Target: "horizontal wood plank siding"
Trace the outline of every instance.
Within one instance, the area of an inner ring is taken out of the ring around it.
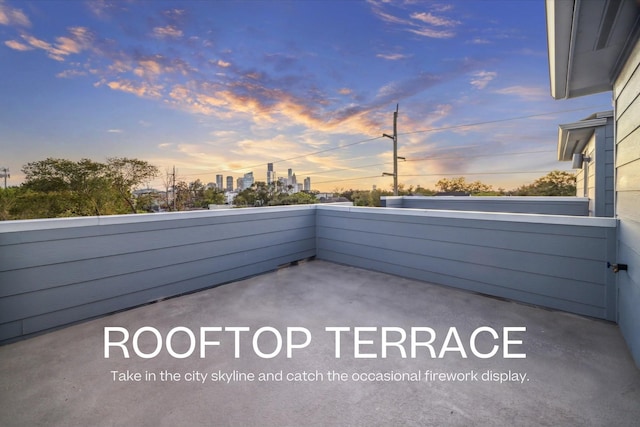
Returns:
[[[520,196],[488,197],[476,197],[470,196],[453,197],[404,196],[398,197],[381,198],[383,206],[419,209],[455,210],[463,211],[496,212],[524,213],[558,215],[589,216],[589,199],[578,197],[524,197]]]
[[[183,214],[177,217],[147,216],[145,222],[139,222],[139,217],[132,217],[132,223],[84,226],[84,219],[78,219],[76,227],[50,228],[0,233],[0,341],[70,323],[172,296],[233,281],[272,270],[283,264],[315,256],[315,210],[308,206],[276,209],[263,208],[212,213],[208,216]]]
[[[640,168],[640,42],[637,42],[614,84],[614,92],[616,119],[616,212],[620,222],[618,230],[618,263],[628,264],[628,270],[619,272],[616,277],[619,294],[619,307],[618,322],[637,365],[640,366]]]
[[[385,215],[369,210],[319,208],[317,220],[318,258],[357,266],[544,306],[611,320],[615,319],[615,290],[613,273],[607,267],[607,262],[615,258],[615,220],[607,221],[608,226],[592,226],[511,221],[504,219],[486,220],[416,215],[404,209],[395,209],[393,215]]]
[[[615,298],[611,298],[613,277],[605,265],[615,251],[615,219],[494,213],[450,212],[404,209],[314,205],[305,207],[248,209],[188,215],[131,216],[120,218],[4,222],[0,224],[0,341],[5,341],[153,301],[257,275],[294,261],[315,256],[332,261],[588,315],[610,319],[615,311]]]

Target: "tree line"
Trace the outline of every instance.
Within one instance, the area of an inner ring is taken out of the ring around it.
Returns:
[[[250,188],[244,189],[238,193],[234,200],[235,206],[267,206],[282,205],[305,204],[311,204],[319,202],[315,196],[316,192],[300,192],[292,193],[293,186],[289,185],[285,185],[279,181],[275,181],[269,184],[259,181],[253,184]]]
[[[179,211],[206,208],[212,204],[225,204],[224,190],[207,186],[198,179],[192,182],[180,181],[172,185],[165,181],[165,192],[150,191],[135,191],[159,176],[159,168],[145,161],[133,158],[114,157],[100,163],[86,158],[79,161],[52,158],[28,163],[21,168],[26,178],[21,185],[0,190],[0,220],[8,220],[124,214],[174,210]],[[305,193],[290,194],[290,188],[284,188],[279,184],[270,186],[260,182],[239,193],[235,201],[236,206],[262,206],[284,204],[314,203],[317,199],[313,195]]]
[[[495,189],[490,185],[478,181],[468,182],[465,177],[442,178],[437,182],[434,189],[425,188],[419,185],[406,187],[403,183],[398,185],[398,195],[405,196],[465,195],[480,196],[576,196],[576,177],[570,173],[565,171],[554,170],[530,183],[511,190],[506,190],[502,188]],[[389,190],[383,190],[377,189],[373,190],[335,189],[334,193],[358,206],[365,206],[380,207],[380,196],[392,196],[393,192]]]
[[[159,173],[157,168],[142,160],[114,157],[103,163],[85,159],[78,161],[51,158],[26,164],[22,169],[25,179],[22,185],[5,189],[0,192],[0,219],[25,219],[133,213],[138,211],[132,189],[144,182],[151,180]]]
[[[120,157],[113,157],[104,162],[98,162],[88,159],[77,161],[51,158],[26,164],[22,169],[25,179],[21,185],[0,190],[0,220],[27,219],[136,213],[164,210],[183,210],[205,208],[212,204],[225,204],[224,190],[206,186],[198,179],[192,182],[180,181],[176,183],[170,200],[168,181],[165,193],[133,191],[160,175],[158,168],[143,160]],[[529,184],[507,192],[501,188],[494,190],[492,186],[479,181],[469,182],[463,177],[445,178],[438,181],[435,190],[420,187],[399,185],[399,195],[467,194],[472,195],[573,196],[576,190],[575,177],[568,172],[553,171]],[[292,188],[277,181],[270,184],[258,182],[238,193],[233,204],[238,207],[284,205],[317,203],[316,192],[302,192],[292,193]],[[380,196],[393,195],[390,190],[334,190],[334,195],[352,202],[357,206],[380,206]]]

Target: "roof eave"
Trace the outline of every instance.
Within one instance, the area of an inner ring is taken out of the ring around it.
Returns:
[[[627,59],[630,52],[640,36],[640,3],[635,0],[625,0],[605,2],[582,0],[546,0],[545,6],[546,14],[549,68],[551,95],[555,99],[568,99],[612,90],[614,80]]]
[[[607,117],[602,117],[598,118],[585,120],[573,123],[559,125],[558,132],[558,161],[571,161],[574,154],[582,151],[595,131],[597,127],[606,125],[607,121]]]
[[[551,85],[551,96],[555,99],[565,99],[567,96],[567,80],[569,67],[571,36],[571,30],[573,22],[573,17],[574,1],[566,1],[546,0],[545,6],[547,25],[547,39],[550,81]]]

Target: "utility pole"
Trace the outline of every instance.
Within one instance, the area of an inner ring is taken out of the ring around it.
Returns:
[[[1,168],[0,169],[0,177],[4,178],[4,188],[6,191],[7,187],[7,178],[10,178],[9,169],[10,168],[3,167]]]
[[[172,177],[172,182],[173,202],[173,211],[176,211],[176,201],[177,197],[176,190],[176,180],[175,165],[173,166]]]
[[[397,143],[397,123],[399,104],[397,104],[396,111],[394,112],[393,129],[393,136],[386,134],[382,135],[393,140],[393,159],[394,167],[392,175],[394,179],[393,185],[394,191],[394,196],[398,196],[398,166]],[[392,174],[387,173],[383,173],[383,176],[388,176]]]

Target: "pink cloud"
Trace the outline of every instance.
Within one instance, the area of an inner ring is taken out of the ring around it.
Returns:
[[[30,46],[26,45],[15,40],[10,40],[3,43],[7,46],[12,49],[20,51],[24,51],[33,50],[34,48]]]
[[[0,25],[5,25],[9,26],[12,25],[26,27],[30,27],[31,23],[29,19],[24,12],[20,9],[13,8],[0,1]]]

